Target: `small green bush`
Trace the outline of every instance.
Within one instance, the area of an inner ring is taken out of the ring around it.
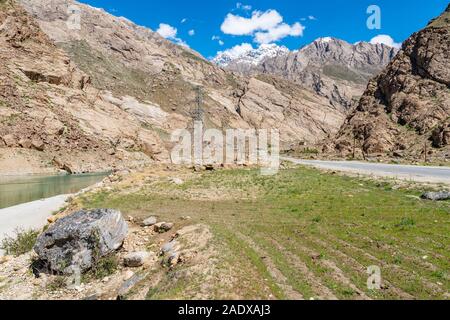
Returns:
[[[39,232],[34,230],[28,230],[26,231],[18,229],[15,232],[15,236],[9,237],[4,238],[1,243],[0,248],[5,251],[7,255],[19,256],[26,253],[30,252],[33,248],[39,235]]]
[[[416,223],[415,223],[414,219],[404,217],[397,225],[396,223],[396,227],[402,230],[403,230],[407,228],[415,226]]]
[[[98,279],[102,279],[113,274],[117,271],[119,265],[119,261],[115,254],[101,258],[93,269],[94,276]]]
[[[67,278],[63,277],[64,276],[59,276],[57,277],[47,284],[47,290],[51,292],[59,291],[60,290],[66,288],[67,284]]]
[[[320,223],[322,220],[323,219],[319,216],[315,217],[312,219],[312,222],[316,223]]]
[[[116,272],[119,266],[119,258],[114,254],[112,254],[101,258],[97,260],[92,268],[83,275],[83,282],[88,282],[93,279],[99,280],[112,275]]]

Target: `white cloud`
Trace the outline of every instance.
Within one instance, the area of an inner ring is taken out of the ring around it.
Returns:
[[[401,47],[401,43],[396,43],[392,37],[388,35],[379,35],[371,39],[370,43],[373,44],[384,44],[388,46],[396,48],[400,48]]]
[[[318,19],[314,16],[311,15],[307,17],[309,18],[307,19],[312,20],[316,20]]]
[[[232,59],[235,59],[239,57],[252,50],[253,50],[253,46],[251,44],[247,43],[242,43],[224,51],[220,51],[217,53],[217,57],[218,56],[226,55]]]
[[[213,41],[217,41],[220,46],[223,46],[225,44],[223,40],[221,40],[220,36],[214,35],[213,35],[211,39]]]
[[[158,30],[156,32],[162,36],[164,38],[171,39],[175,39],[178,31],[177,30],[177,29],[167,24],[163,23],[162,22],[159,26]]]
[[[247,18],[235,15],[229,13],[226,17],[221,27],[222,32],[226,34],[233,35],[250,35],[257,31],[266,31],[274,27],[283,22],[282,16],[275,10],[269,10],[265,12],[254,11],[251,18]]]
[[[266,32],[257,32],[255,35],[255,42],[262,44],[268,44],[282,39],[288,36],[295,36],[293,37],[303,36],[303,32],[305,28],[298,22],[291,26],[287,24],[283,23],[271,29]]]
[[[183,24],[187,22],[187,18],[183,18],[180,22]]]
[[[195,30],[193,29],[191,30],[189,30],[188,33],[190,36],[194,36],[195,34]]]
[[[278,41],[288,36],[295,36],[293,37],[303,36],[303,32],[305,27],[298,22],[294,23],[292,26],[283,22],[283,17],[275,10],[271,9],[264,12],[258,11],[254,11],[250,18],[240,16],[229,13],[222,24],[221,30],[226,34],[238,36],[253,36],[256,43],[262,44],[266,44]]]
[[[171,40],[177,44],[185,47],[189,47],[189,45],[183,40],[177,37],[178,30],[176,28],[162,22],[156,32],[159,34],[164,38]]]

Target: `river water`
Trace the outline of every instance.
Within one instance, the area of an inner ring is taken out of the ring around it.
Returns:
[[[102,180],[107,174],[87,174],[83,175],[64,175],[42,176],[8,176],[0,177],[0,209],[9,207],[20,204],[42,199],[64,194],[68,194],[75,193]]]

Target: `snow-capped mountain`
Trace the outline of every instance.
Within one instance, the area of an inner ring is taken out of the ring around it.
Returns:
[[[222,67],[228,67],[232,64],[235,65],[250,66],[254,67],[260,64],[267,59],[276,57],[282,55],[289,53],[289,49],[283,46],[279,46],[275,44],[264,44],[257,48],[253,48],[251,44],[244,44],[236,46],[228,50],[220,52],[217,55],[212,61],[214,63]]]
[[[332,104],[348,110],[363,92],[369,80],[390,62],[399,50],[382,44],[373,44],[366,42],[351,44],[342,40],[330,37],[322,37],[303,47],[298,50],[292,51],[274,44],[264,45],[255,50],[250,44],[244,44],[218,54],[213,62],[228,70],[249,76],[262,75],[275,76],[298,84],[330,99]]]

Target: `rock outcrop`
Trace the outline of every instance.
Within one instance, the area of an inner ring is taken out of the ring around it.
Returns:
[[[83,272],[89,269],[101,258],[119,249],[122,245],[127,235],[128,227],[120,212],[115,210],[99,209],[98,210],[86,211],[83,210],[72,214],[60,219],[39,237],[34,248],[40,260],[41,264],[51,272],[66,274],[72,274],[76,272]]]
[[[362,153],[370,155],[377,154],[392,156],[396,155],[418,159],[427,160],[434,158],[438,160],[449,159],[450,155],[450,122],[450,5],[441,16],[434,20],[423,30],[412,35],[403,45],[402,49],[395,58],[380,75],[371,80],[355,111],[350,114],[337,136],[335,148],[341,154]]]
[[[134,113],[136,108],[146,108],[146,104],[137,106],[127,99],[120,104],[115,104],[103,96],[101,92],[91,85],[91,77],[79,69],[63,50],[57,48],[34,20],[13,0],[4,0],[0,7],[0,103],[0,174],[35,173],[61,170],[76,173],[111,170],[147,164],[155,160],[168,159],[168,152],[164,153],[161,140],[157,132],[149,129],[153,124],[157,128],[161,121],[160,117],[148,117],[145,126]]]

